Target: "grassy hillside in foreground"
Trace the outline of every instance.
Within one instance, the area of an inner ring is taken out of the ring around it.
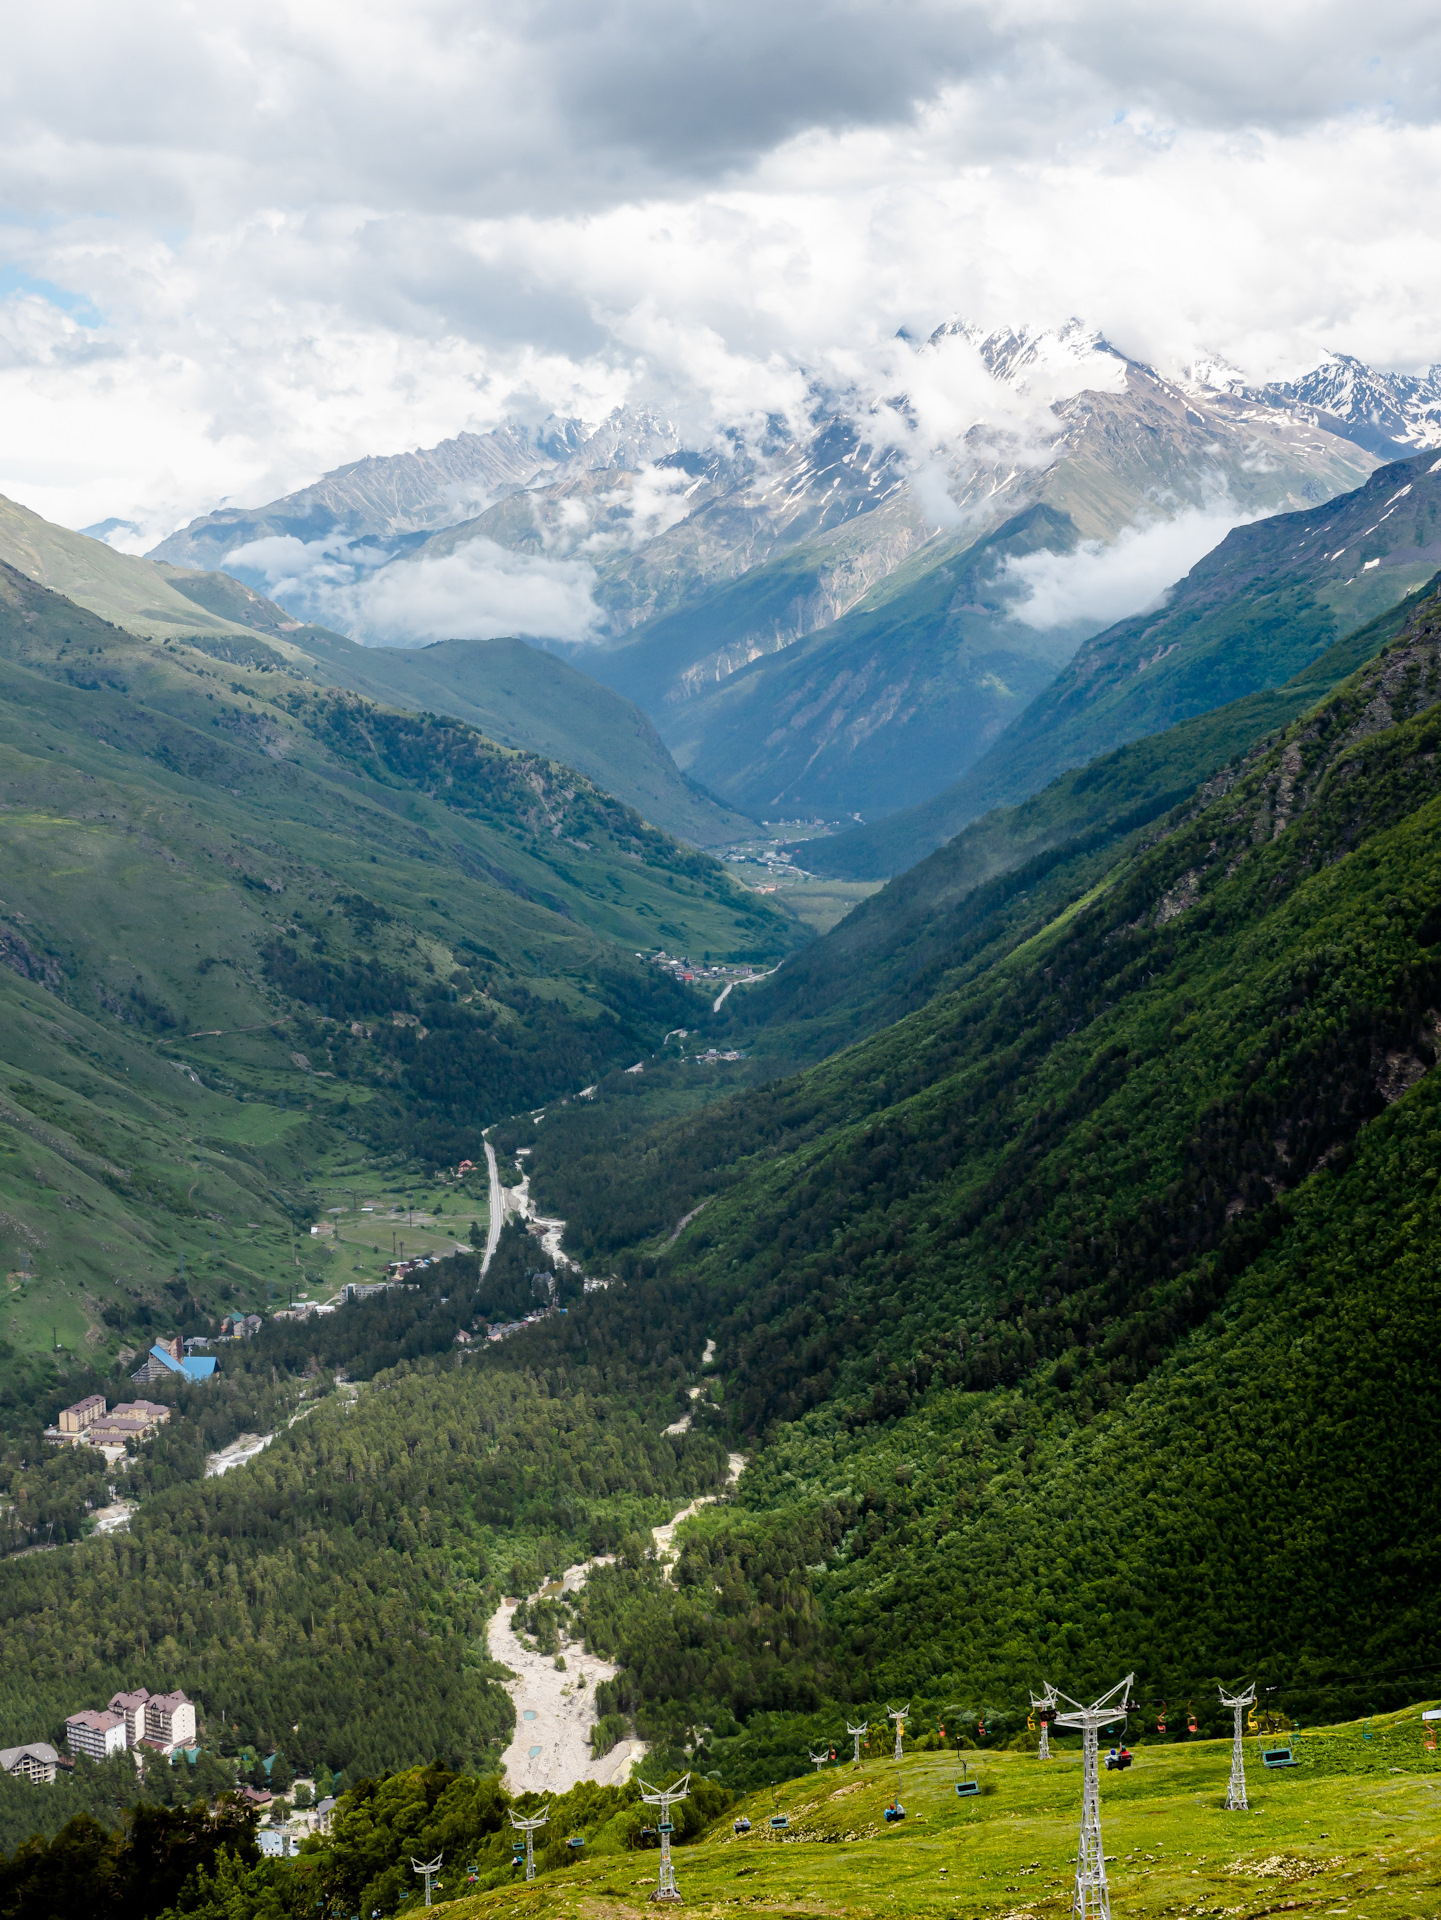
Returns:
[[[961,779],[931,800],[813,848],[815,871],[852,878],[880,878],[902,871],[993,807],[1017,802],[1069,767],[1265,688],[1274,688],[1317,661],[1338,638],[1419,593],[1441,563],[1441,476],[1433,453],[1379,468],[1362,487],[1308,511],[1276,515],[1235,529],[1169,592],[1163,607],[1121,622],[1082,645],[1065,669]]]
[[[716,1372],[696,1418],[760,1445],[737,1511],[697,1524],[696,1569],[662,1607],[640,1581],[608,1626],[641,1726],[674,1745],[684,1726],[914,1689],[944,1701],[1018,1695],[1028,1674],[1069,1665],[1089,1685],[1138,1664],[1165,1699],[1196,1694],[1210,1675],[1255,1669],[1310,1713],[1327,1698],[1385,1703],[1441,1665],[1428,1597],[1440,1572],[1426,1519],[1438,1417],[1426,1388],[1435,1315],[1441,1115],[1434,1008],[1441,1004],[1441,622],[1428,607],[1406,635],[1158,844],[1027,930],[914,1015],[796,1079],[739,1095],[641,1138],[625,1138],[604,1085],[591,1110],[553,1110],[527,1140],[538,1193],[590,1260],[607,1259],[630,1284],[535,1336],[531,1349],[575,1362],[668,1313],[698,1379],[704,1340],[716,1341]]]
[[[463,725],[394,713],[269,664],[219,663],[202,650],[130,636],[7,569],[0,577],[0,1188],[9,1301],[0,1331],[19,1348],[113,1344],[125,1312],[224,1242],[243,1268],[226,1276],[244,1305],[256,1304],[289,1257],[287,1216],[310,1218],[305,1182],[339,1153],[472,1159],[480,1125],[632,1060],[695,1011],[695,999],[634,958],[634,948],[665,943],[716,952],[783,947],[798,936],[792,923],[735,885],[715,862],[668,839],[571,770],[496,746]],[[275,1242],[240,1250],[253,1224]]]
[[[953,1793],[959,1763],[952,1754],[924,1753],[893,1764],[873,1758],[857,1772],[842,1763],[749,1800],[752,1833],[738,1839],[725,1818],[675,1855],[677,1881],[688,1910],[715,1917],[744,1908],[798,1915],[933,1916],[1067,1913],[1073,1895],[1080,1793],[1079,1755],[1071,1748],[1046,1764],[1027,1753],[988,1754],[981,1763],[982,1795],[963,1800]],[[1250,1742],[1251,1813],[1227,1814],[1223,1807],[1230,1746],[1217,1740],[1147,1750],[1128,1773],[1103,1775],[1102,1820],[1114,1911],[1137,1916],[1224,1911],[1250,1919],[1302,1898],[1310,1909],[1347,1899],[1374,1917],[1430,1912],[1441,1892],[1441,1846],[1432,1812],[1436,1780],[1420,1753],[1419,1723],[1414,1712],[1390,1735],[1401,1770],[1382,1776],[1360,1762],[1354,1771],[1321,1771],[1323,1763],[1348,1762],[1362,1745],[1357,1725],[1318,1733],[1302,1743],[1303,1763],[1290,1773],[1265,1773]],[[655,1852],[582,1858],[529,1888],[516,1884],[467,1900],[458,1872],[449,1884],[456,1920],[488,1920],[522,1912],[561,1917],[640,1914],[655,1879]],[[883,1812],[899,1793],[906,1821],[889,1825]],[[769,1829],[772,1804],[788,1817],[784,1836]]]
[[[908,1753],[899,1764],[869,1756],[858,1768],[845,1760],[744,1803],[751,1831],[737,1835],[724,1792],[692,1770],[688,1795],[674,1809],[674,1874],[684,1904],[712,1917],[744,1907],[802,1915],[954,1916],[1068,1912],[1073,1888],[1081,1780],[1077,1749],[1061,1735],[1048,1762],[1027,1751],[989,1754],[979,1763],[980,1794],[960,1798],[953,1791],[962,1758],[949,1751]],[[1437,1776],[1414,1711],[1371,1724],[1318,1727],[1297,1741],[1293,1769],[1265,1771],[1256,1741],[1247,1740],[1248,1811],[1224,1809],[1230,1743],[1203,1739],[1141,1749],[1128,1772],[1103,1775],[1101,1818],[1113,1911],[1141,1915],[1228,1913],[1247,1920],[1298,1907],[1402,1916],[1428,1912],[1441,1883],[1441,1848],[1431,1814]],[[203,1920],[267,1920],[293,1911],[411,1913],[419,1902],[411,1860],[442,1858],[433,1900],[462,1920],[536,1912],[562,1920],[642,1914],[659,1865],[639,1787],[580,1786],[543,1804],[434,1765],[358,1786],[341,1799],[329,1836],[307,1844],[297,1860],[258,1862],[243,1837],[218,1861],[181,1830],[128,1917],[191,1914]],[[76,1832],[0,1868],[0,1914],[51,1919],[49,1896],[59,1880],[87,1903],[124,1878],[149,1836],[139,1820],[121,1842]],[[528,1885],[510,1861],[510,1812],[550,1814],[536,1845],[537,1879]],[[904,1820],[884,1818],[899,1803]]]
[[[856,908],[829,935],[793,957],[763,984],[727,1001],[726,1038],[778,1060],[813,1061],[923,1005],[954,972],[1007,938],[1010,927],[1032,917],[1047,898],[1060,906],[1128,854],[1141,851],[1178,822],[1165,816],[1204,804],[1212,776],[1244,755],[1263,752],[1268,739],[1319,702],[1399,634],[1417,609],[1414,600],[1381,615],[1342,639],[1280,688],[1264,690],[1121,748],[1061,777],[1017,806],[994,809]],[[797,857],[810,858],[811,841]]]

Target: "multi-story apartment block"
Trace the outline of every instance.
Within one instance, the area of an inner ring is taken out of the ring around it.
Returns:
[[[143,1420],[152,1428],[168,1423],[172,1410],[164,1404],[138,1398],[132,1401],[119,1403],[110,1411],[110,1418],[131,1418]]]
[[[151,1696],[147,1688],[142,1687],[130,1692],[117,1692],[108,1703],[108,1711],[122,1716],[126,1723],[126,1746],[135,1748],[145,1736],[145,1708]]]
[[[97,1420],[105,1416],[107,1409],[105,1397],[97,1394],[83,1398],[60,1412],[58,1426],[61,1435],[80,1435]]]
[[[60,1759],[57,1751],[47,1743],[41,1742],[7,1749],[0,1749],[0,1771],[39,1784],[53,1784]]]
[[[151,1695],[145,1702],[145,1740],[167,1752],[192,1744],[196,1738],[197,1726],[194,1704],[179,1690],[163,1695]]]
[[[94,1760],[103,1760],[126,1749],[126,1722],[122,1714],[86,1709],[68,1716],[66,1723],[66,1740],[71,1753],[77,1756],[84,1755]]]

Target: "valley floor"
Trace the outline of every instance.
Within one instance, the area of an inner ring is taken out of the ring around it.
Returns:
[[[1216,1916],[1244,1920],[1284,1912],[1372,1919],[1441,1913],[1441,1765],[1424,1751],[1414,1710],[1368,1748],[1357,1725],[1303,1737],[1295,1770],[1266,1772],[1248,1741],[1249,1813],[1224,1811],[1230,1741],[1140,1748],[1131,1772],[1102,1776],[1102,1822],[1115,1916]],[[791,1822],[783,1839],[770,1831],[771,1796],[751,1796],[752,1833],[737,1839],[728,1820],[674,1855],[677,1884],[687,1909],[709,1920],[746,1912],[809,1916],[1059,1916],[1070,1911],[1081,1788],[1079,1750],[1042,1762],[1034,1754],[986,1753],[965,1756],[984,1782],[981,1797],[956,1798],[957,1756],[939,1751],[852,1768],[845,1762],[779,1788],[773,1802]],[[456,1920],[505,1920],[519,1912],[544,1920],[616,1920],[641,1912],[655,1881],[658,1854],[651,1850],[603,1858],[450,1905]],[[883,1810],[898,1790],[907,1818],[888,1827]]]

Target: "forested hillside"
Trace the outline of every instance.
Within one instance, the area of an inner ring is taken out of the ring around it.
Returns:
[[[664,1660],[655,1617],[626,1644],[638,1704],[660,1725],[794,1703],[792,1646],[822,1697],[871,1698],[888,1688],[930,1700],[1019,1698],[1028,1674],[1065,1669],[1084,1687],[1136,1663],[1160,1696],[1202,1692],[1211,1674],[1256,1669],[1306,1713],[1414,1692],[1439,1661],[1426,1603],[1437,1572],[1425,1520],[1436,1425],[1426,1392],[1437,1283],[1430,1258],[1441,1120],[1434,1078],[1440,989],[1441,625],[1430,601],[1398,642],[1249,765],[1217,775],[1201,807],[1150,850],[1126,856],[1058,913],[1051,902],[959,968],[926,1007],[822,1066],[619,1144],[606,1112],[551,1115],[532,1140],[536,1183],[591,1257],[610,1257],[657,1313],[662,1300],[717,1349],[716,1428],[760,1443],[737,1518],[710,1521],[695,1578],[721,1591],[667,1630],[710,1656]],[[745,1540],[773,1539],[768,1576],[795,1626],[760,1632]],[[613,1306],[588,1302],[552,1339],[566,1352],[603,1339]],[[1366,1566],[1364,1601],[1350,1576],[1356,1550]]]
[[[310,680],[268,657],[216,659],[209,640],[156,642],[120,630],[10,569],[0,569],[0,1014],[7,1038],[0,1070],[0,1200],[12,1286],[3,1336],[16,1349],[112,1350],[185,1271],[207,1301],[263,1302],[295,1226],[314,1217],[308,1182],[339,1153],[434,1166],[478,1156],[479,1129],[514,1108],[580,1088],[609,1067],[629,1065],[705,1004],[636,954],[665,944],[732,958],[776,956],[797,938],[795,923],[568,767],[495,744],[462,722],[392,710]],[[269,1269],[240,1240],[254,1227],[277,1236]],[[219,1252],[242,1255],[225,1273],[209,1271]]]

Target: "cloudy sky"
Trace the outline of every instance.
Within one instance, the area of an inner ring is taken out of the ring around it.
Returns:
[[[0,92],[0,490],[71,526],[118,514],[159,535],[223,501],[255,505],[363,453],[396,451],[516,413],[600,415],[624,399],[658,402],[695,432],[794,399],[803,369],[861,376],[899,326],[924,329],[954,312],[988,323],[1084,316],[1129,352],[1169,368],[1211,351],[1261,377],[1300,370],[1334,347],[1398,369],[1440,360],[1441,15],[1423,0],[1204,0],[1190,9],[1127,0],[816,0],[787,7],[760,0],[221,0],[52,0],[10,16]]]

